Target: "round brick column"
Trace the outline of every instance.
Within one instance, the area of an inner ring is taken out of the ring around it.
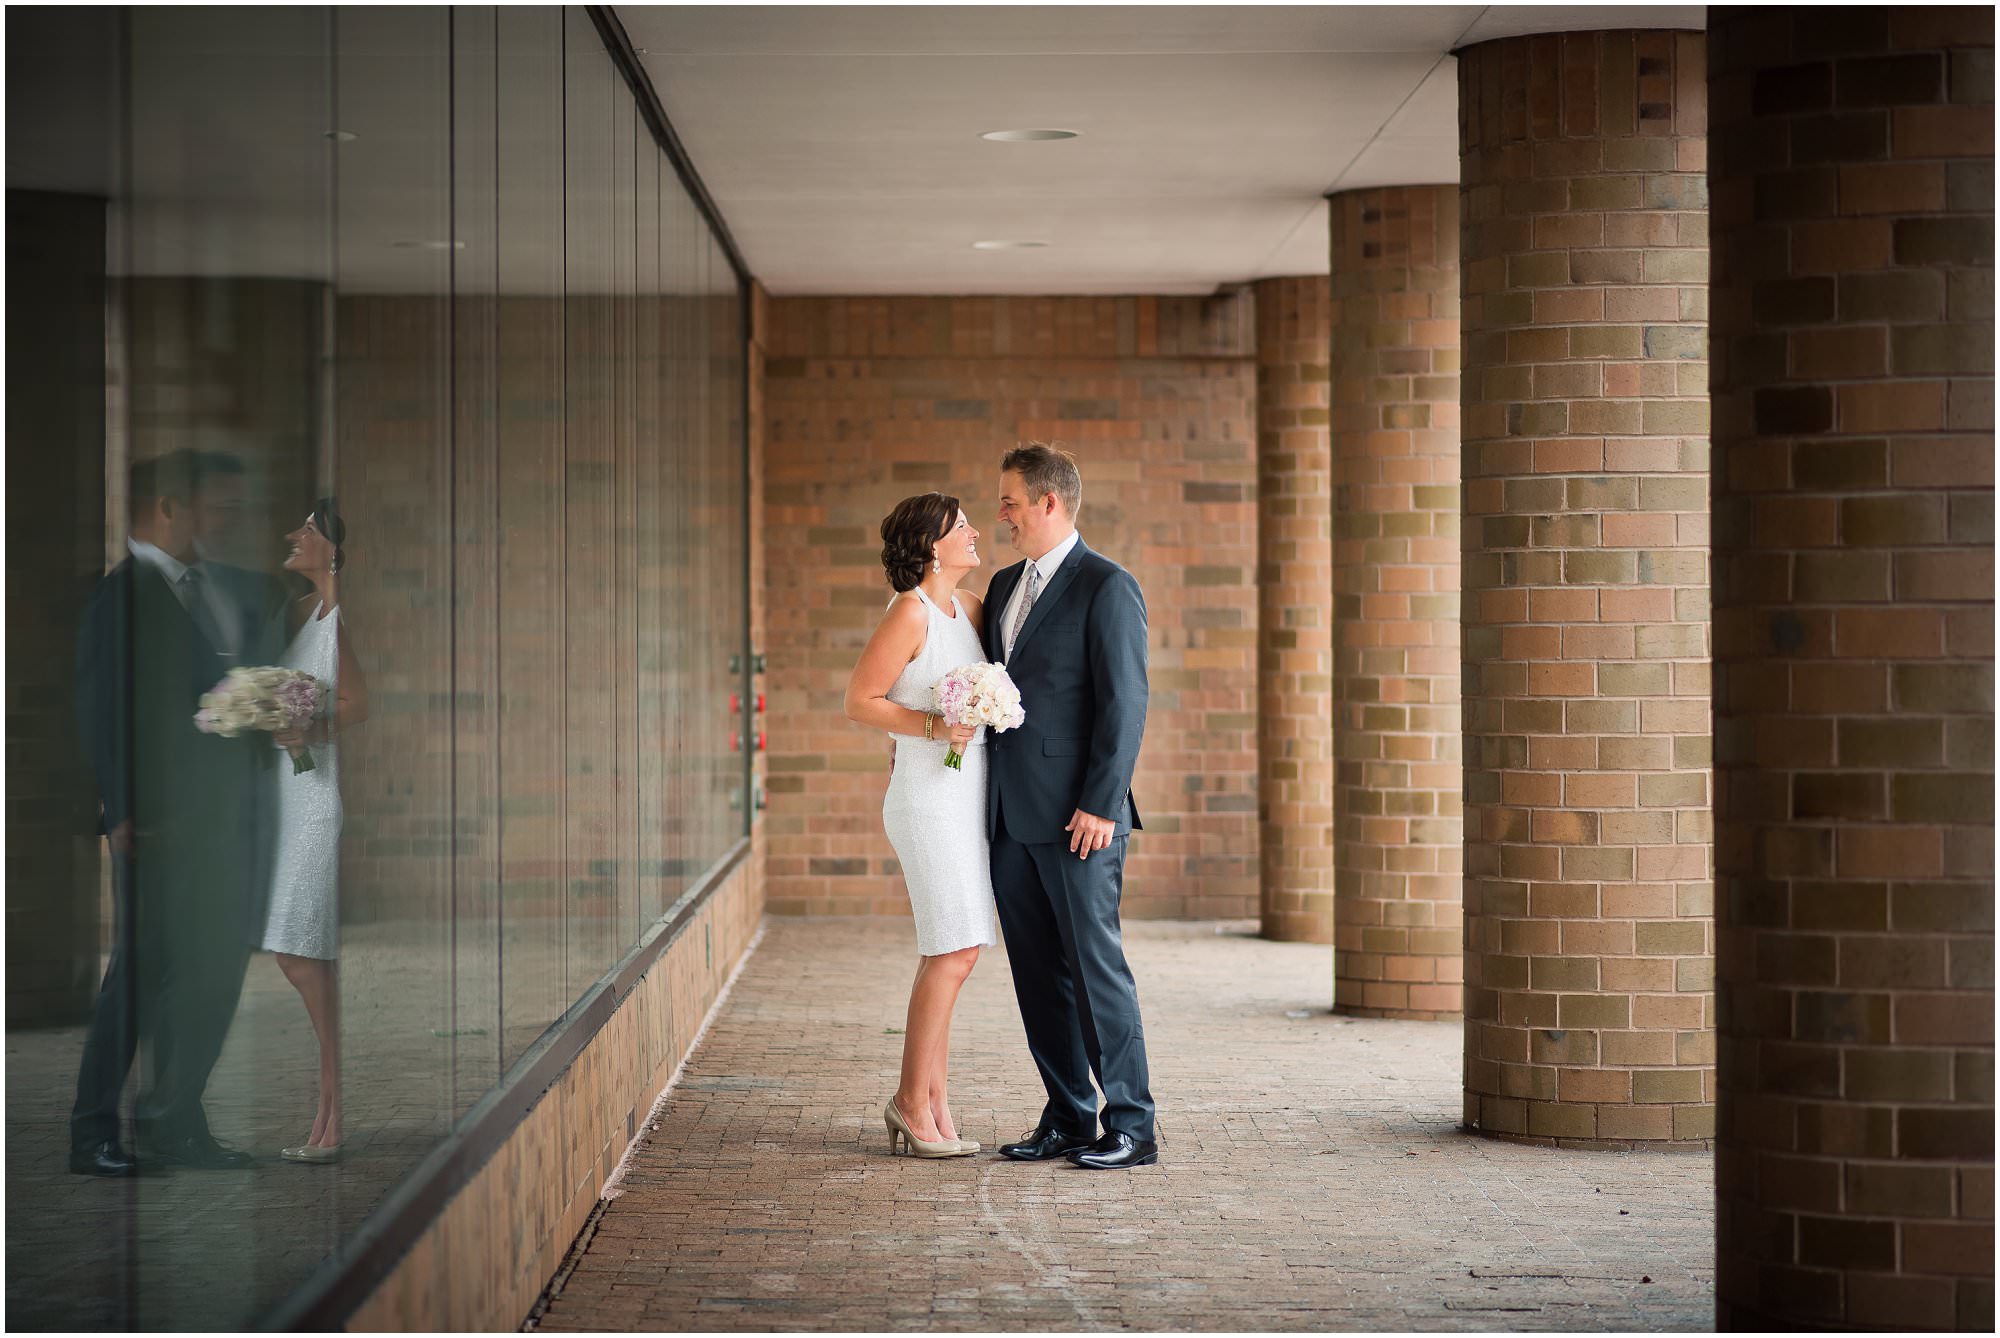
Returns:
[[[1334,602],[1336,1011],[1360,1015],[1434,1018],[1459,1012],[1463,964],[1460,888],[1462,819],[1459,682],[1459,230],[1456,185],[1346,191],[1330,198],[1335,486]]]
[[[1331,683],[1331,519],[1328,432],[1328,283],[1319,276],[1266,279],[1254,285],[1258,327],[1258,718],[1261,923],[1265,938],[1326,943],[1333,942],[1333,752],[1328,700]]]
[[[1703,36],[1695,33],[1612,31],[1506,39],[1460,52],[1463,343],[1466,1125],[1484,1133],[1577,1143],[1700,1141],[1713,1136],[1706,306],[1705,66]]]
[[[1715,701],[1721,1054],[1718,1153],[1718,1322],[1724,1329],[1991,1329],[1993,1325],[1993,12],[1989,9],[1710,10],[1715,248]]]

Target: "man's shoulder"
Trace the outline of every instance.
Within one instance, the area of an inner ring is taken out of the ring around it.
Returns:
[[[135,579],[135,561],[129,556],[96,578],[91,587],[90,604],[94,606],[109,600],[127,598],[133,588]]]
[[[1128,570],[1115,560],[1099,551],[1084,547],[1079,565],[1079,575],[1087,576],[1095,586],[1122,579],[1136,582]]]

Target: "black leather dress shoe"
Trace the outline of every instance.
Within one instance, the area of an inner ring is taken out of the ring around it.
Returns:
[[[138,1172],[138,1162],[114,1140],[104,1140],[95,1144],[72,1149],[69,1155],[68,1168],[72,1173],[107,1178],[132,1176]]]
[[[256,1161],[251,1155],[221,1143],[205,1132],[152,1143],[147,1150],[149,1155],[166,1164],[197,1169],[232,1170],[248,1169]]]
[[[1093,1144],[1089,1138],[1077,1137],[1039,1125],[1020,1141],[1001,1145],[998,1150],[1003,1157],[1024,1161],[1043,1161],[1052,1160],[1076,1149],[1090,1148]]]
[[[1120,1169],[1153,1164],[1159,1159],[1157,1142],[1135,1140],[1130,1135],[1114,1132],[1109,1133],[1087,1148],[1068,1152],[1068,1159],[1072,1164],[1088,1169]]]

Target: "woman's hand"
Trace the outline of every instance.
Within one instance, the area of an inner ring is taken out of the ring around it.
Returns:
[[[969,725],[948,725],[946,735],[952,744],[960,746],[966,745],[973,740],[977,733],[977,726]]]
[[[291,751],[304,747],[318,746],[329,742],[332,732],[328,722],[322,720],[313,722],[301,728],[274,732],[273,737],[277,745]]]

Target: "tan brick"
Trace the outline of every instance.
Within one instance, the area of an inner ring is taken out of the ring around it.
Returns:
[[[1669,1110],[1634,1116],[1633,1064],[1661,1064],[1693,1084],[1665,1100],[1705,1109],[1705,1052],[1676,1047],[1671,1029],[1705,1025],[1687,952],[1705,961],[1711,898],[1680,894],[1708,876],[1708,679],[1680,669],[1706,661],[1708,602],[1705,152],[1698,147],[1705,85],[1701,39],[1612,32],[1478,44],[1460,53],[1462,180],[1514,182],[1524,160],[1561,170],[1564,194],[1503,186],[1463,232],[1468,286],[1490,285],[1464,313],[1466,383],[1481,390],[1463,418],[1469,523],[1464,528],[1465,867],[1507,881],[1467,900],[1468,976],[1494,992],[1497,1015],[1528,1021],[1546,1016],[1535,990],[1560,990],[1561,1041],[1538,1019],[1529,1064],[1557,1063],[1587,1030],[1605,1029],[1606,1053],[1571,1062],[1558,1083],[1559,1103],[1590,1101],[1601,1138],[1682,1138]],[[1646,991],[1680,994],[1652,1025],[1638,1020]],[[1567,249],[1568,274],[1559,276],[1543,251],[1522,254],[1537,240]],[[1658,1039],[1609,1047],[1633,1025],[1658,1027]],[[1620,903],[1661,923],[1611,922]],[[1503,971],[1484,952],[1502,942],[1515,954]],[[1831,316],[1838,290],[1824,280],[1816,301]],[[1564,926],[1556,940],[1527,929],[1547,919]],[[1494,303],[1532,283],[1532,301]],[[1589,115],[1569,91],[1589,85]],[[1468,1068],[1469,1092],[1487,1075]]]
[[[1259,568],[1259,459],[1298,459],[1285,478],[1315,477],[1297,438],[1259,434],[1258,334],[1248,298],[1204,318],[1199,300],[1149,297],[1031,299],[772,298],[764,386],[765,525],[802,543],[787,561],[765,566],[767,597],[794,608],[802,570],[815,572],[852,603],[818,595],[802,617],[773,616],[767,646],[773,695],[794,694],[787,728],[771,730],[772,761],[798,788],[770,790],[771,857],[835,860],[806,903],[819,912],[868,913],[897,906],[900,879],[879,872],[890,855],[878,818],[888,759],[882,739],[843,720],[838,703],[859,644],[888,595],[868,536],[897,499],[934,486],[957,494],[984,536],[985,565],[966,584],[974,594],[1013,556],[991,532],[991,489],[1000,451],[1018,440],[1054,438],[1079,456],[1086,487],[1081,527],[1089,543],[1133,570],[1147,596],[1151,625],[1177,643],[1154,651],[1146,754],[1134,783],[1149,832],[1134,844],[1124,913],[1132,917],[1182,914],[1197,899],[1219,917],[1259,917],[1264,876],[1259,816],[1259,598],[1249,599]],[[1294,373],[1326,362],[1307,328],[1281,330],[1266,361]],[[1265,412],[1324,409],[1330,384],[1318,373],[1265,387],[1279,401],[1311,386],[1310,404],[1265,405]],[[866,444],[871,468],[828,472],[829,440]],[[1326,938],[1331,915],[1292,911],[1282,924]],[[1300,883],[1327,875],[1304,853],[1285,866]],[[1331,667],[1287,667],[1303,695]],[[907,419],[913,403],[950,406],[950,416]],[[1141,537],[1139,515],[1180,518]],[[1288,536],[1309,549],[1325,537]],[[1312,625],[1285,629],[1310,639]]]
[[[1948,98],[1957,46],[1990,83],[1992,15],[1923,8],[1906,17],[1879,10],[1831,28],[1804,11],[1715,11],[1709,39],[1732,92],[1718,95],[1712,189],[1741,206],[1716,216],[1714,640],[1717,751],[1714,897],[1741,912],[1720,923],[1713,983],[1732,1020],[1718,1050],[1725,1110],[1798,1113],[1790,1127],[1824,1194],[1782,1239],[1761,1225],[1792,1208],[1762,1176],[1718,1175],[1720,1257],[1718,1317],[1778,1328],[1961,1327],[1957,1293],[1938,1286],[1965,1265],[1990,1278],[1990,1229],[1959,1237],[1947,1222],[1961,1168],[1991,1166],[1991,1085],[1966,1097],[1954,1087],[1965,1058],[1990,1071],[1991,972],[1947,992],[1947,934],[1974,934],[1991,955],[1991,762],[1947,751],[1951,730],[1991,738],[1991,618],[1961,642],[1946,633],[1955,603],[1990,603],[1990,533],[1955,533],[1949,517],[1960,487],[1991,498],[1991,114]],[[1777,1129],[1740,1116],[1721,1129],[1722,1167]],[[1953,421],[1958,404],[1983,436],[1969,454]],[[1838,112],[1804,105],[1814,69]],[[1732,281],[1790,276],[1742,300]],[[1980,854],[1961,866],[1949,854],[1957,832]],[[1949,300],[1957,288],[1982,296],[1961,309]],[[1705,992],[1710,982],[1678,973],[1677,984]]]
[[[1453,533],[1460,505],[1457,431],[1449,429],[1420,438],[1378,430],[1388,418],[1434,420],[1460,393],[1457,377],[1431,374],[1458,367],[1458,197],[1451,186],[1352,191],[1332,198],[1331,363],[1337,393],[1330,448],[1340,487],[1331,558],[1340,640],[1333,648],[1334,722],[1340,772],[1327,792],[1344,816],[1333,831],[1332,881],[1337,922],[1359,928],[1423,893],[1440,908],[1457,906],[1460,778],[1457,713],[1385,712],[1384,702],[1456,700],[1459,668],[1456,653],[1426,653],[1425,647],[1455,647],[1459,633],[1457,540],[1425,549],[1392,541]],[[1446,999],[1454,1012],[1461,947],[1456,933],[1416,939],[1366,958],[1343,955],[1337,969],[1363,987],[1335,1001],[1339,1012],[1435,1016]],[[1560,278],[1561,254],[1521,258],[1508,282],[1539,283]],[[1391,338],[1366,337],[1374,304],[1391,302],[1412,318]],[[1389,1006],[1366,986],[1382,979],[1444,984],[1406,993]],[[1360,821],[1354,814],[1441,814],[1424,826]],[[1394,775],[1363,762],[1389,755],[1426,763]],[[1563,423],[1530,414],[1511,425],[1520,432],[1561,431]],[[1531,356],[1564,356],[1561,346],[1529,348]],[[1407,598],[1384,598],[1390,589],[1414,592]]]

